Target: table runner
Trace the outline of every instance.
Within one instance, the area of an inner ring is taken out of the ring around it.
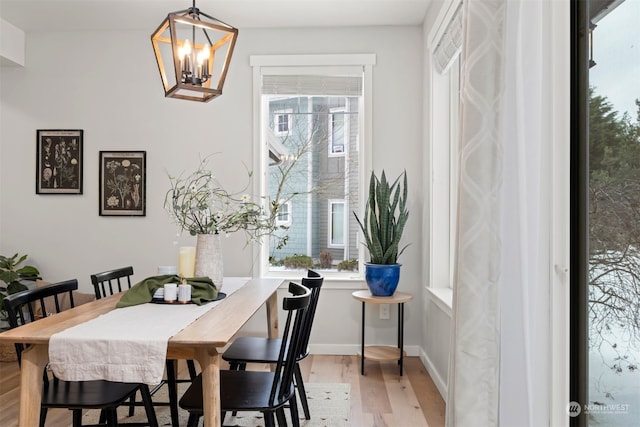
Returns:
[[[50,366],[54,374],[62,380],[81,381],[105,379],[112,381],[157,384],[162,380],[165,364],[168,340],[218,304],[223,303],[225,299],[200,306],[193,304],[156,304],[150,303],[116,309],[94,319],[51,336],[49,347]],[[223,288],[227,297],[245,284],[250,279],[242,278],[225,278]]]

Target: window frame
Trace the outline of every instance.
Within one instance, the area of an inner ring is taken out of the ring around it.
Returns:
[[[346,199],[328,199],[327,216],[328,225],[327,242],[327,247],[330,248],[342,249],[346,246],[345,242],[347,241],[347,231],[348,231],[346,214],[347,212],[347,204]],[[332,209],[334,205],[343,205],[342,220],[342,228],[343,226],[342,238],[343,244],[332,242],[333,232],[333,228],[334,220],[333,209]]]
[[[459,141],[460,81],[460,52],[454,54],[451,63],[445,72],[439,72],[435,67],[434,52],[461,5],[462,0],[451,0],[448,5],[444,6],[429,36],[429,49],[431,82],[430,105],[430,151],[429,155],[431,172],[430,177],[429,222],[430,238],[425,244],[429,259],[429,280],[426,287],[437,296],[436,302],[442,302],[443,309],[450,313],[455,262],[455,241],[456,237],[455,222],[457,199],[455,191],[457,181]]]
[[[283,110],[274,111],[273,115],[274,125],[275,130],[274,131],[274,135],[279,136],[288,135],[290,131],[293,117],[293,109],[285,109]],[[280,131],[279,128],[280,123],[277,121],[280,116],[287,116],[287,129]]]
[[[345,146],[345,141],[348,141],[349,129],[348,117],[347,110],[346,106],[344,107],[335,107],[330,109],[330,113],[331,119],[327,121],[328,123],[328,157],[344,157],[345,155],[344,144]],[[343,138],[342,151],[334,151],[334,129],[333,124],[335,115],[339,113],[343,114],[343,123],[342,136]]]
[[[253,70],[253,169],[261,179],[268,176],[268,144],[262,124],[264,106],[262,105],[261,78],[265,70],[285,70],[289,67],[297,67],[309,70],[322,70],[329,73],[357,67],[363,74],[362,100],[360,106],[359,135],[355,152],[359,154],[359,169],[358,174],[359,190],[358,194],[359,210],[364,210],[365,193],[372,164],[371,150],[365,150],[366,146],[371,144],[373,124],[373,81],[372,77],[373,67],[376,63],[376,54],[365,54],[269,55],[250,55],[250,64]],[[253,244],[254,259],[258,259],[258,265],[253,271],[253,277],[299,278],[300,271],[270,271],[268,262],[269,244]],[[324,278],[336,282],[343,282],[347,287],[351,281],[364,281],[364,265],[365,253],[362,245],[357,245],[358,249],[359,268],[357,272],[341,271],[323,271]],[[254,180],[254,192],[261,195],[268,194],[266,179]]]
[[[292,223],[292,201],[288,200],[290,201],[279,201],[279,207],[278,212],[276,216],[276,226],[290,226]],[[283,207],[287,208],[286,216],[287,214],[287,219],[283,221],[283,220],[278,219],[281,214],[279,209]]]

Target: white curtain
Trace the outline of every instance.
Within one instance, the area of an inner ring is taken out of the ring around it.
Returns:
[[[552,39],[549,29],[553,2],[509,1],[507,11],[506,87],[504,105],[503,147],[505,146],[502,232],[504,244],[502,276],[500,282],[501,312],[500,417],[500,424],[504,426],[550,426],[551,356],[551,326],[550,322],[552,261],[550,254],[551,240],[550,229],[552,180],[551,176],[552,152],[552,116],[554,109],[551,87],[552,59],[552,44],[560,42]]]
[[[551,181],[544,164],[550,165],[550,138],[549,115],[552,110],[545,85],[551,65],[545,60],[551,41],[545,28],[549,14],[547,2],[535,2],[524,0],[464,1],[464,38],[462,56],[460,169],[456,261],[454,288],[452,342],[449,373],[447,408],[447,426],[549,426],[550,361],[549,280],[549,200],[545,200]]]

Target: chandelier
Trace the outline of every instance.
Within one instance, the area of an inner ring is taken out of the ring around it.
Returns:
[[[221,95],[238,33],[237,29],[200,11],[194,4],[188,9],[170,13],[151,36],[152,43],[166,97],[205,102]]]

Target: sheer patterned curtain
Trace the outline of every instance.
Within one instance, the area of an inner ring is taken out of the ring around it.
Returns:
[[[528,426],[549,425],[550,363],[550,320],[549,199],[551,180],[545,166],[550,164],[550,115],[553,110],[547,85],[552,66],[545,58],[552,42],[545,27],[549,14],[549,2],[533,2],[525,0],[464,1],[464,34],[462,56],[460,169],[457,224],[458,233],[454,287],[452,339],[447,400],[447,426]]]
[[[500,215],[503,151],[500,129],[503,77],[504,25],[505,1],[465,1],[463,5],[464,35],[463,39],[461,81],[461,128],[456,251],[456,266],[454,276],[452,341],[448,383],[447,426],[492,426],[498,424],[500,337],[499,298],[500,256],[501,252]]]

